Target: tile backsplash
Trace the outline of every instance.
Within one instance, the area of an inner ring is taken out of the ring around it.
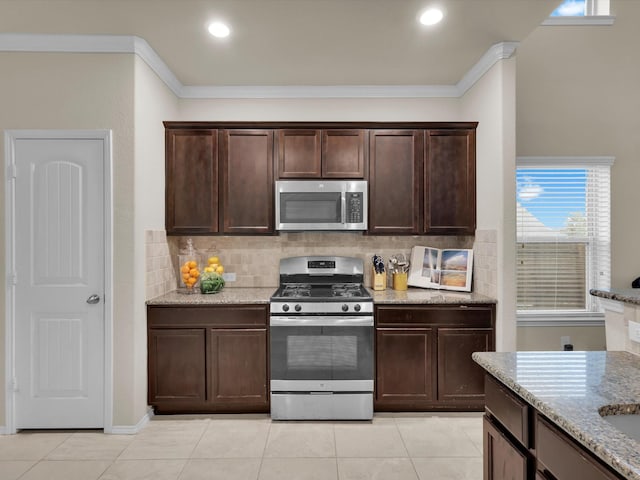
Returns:
[[[145,299],[148,300],[164,294],[176,289],[177,284],[176,277],[169,250],[166,233],[163,229],[162,231],[145,231],[145,250],[146,270]]]
[[[382,255],[386,260],[390,255],[402,253],[408,256],[412,247],[418,245],[439,248],[474,248],[474,291],[495,297],[496,287],[496,231],[479,231],[476,236],[383,236],[344,232],[311,232],[283,233],[273,236],[166,236],[165,231],[147,231],[146,235],[147,267],[147,299],[161,295],[176,288],[175,270],[177,266],[177,255],[186,245],[187,238],[192,238],[195,248],[207,256],[218,255],[227,273],[236,273],[236,282],[227,282],[227,287],[277,287],[279,260],[286,257],[310,255],[338,255],[362,258],[365,263],[365,285],[371,286],[371,257],[375,254]]]
[[[473,280],[473,290],[478,293],[497,299],[497,230],[476,230],[475,240],[473,246],[474,253]]]

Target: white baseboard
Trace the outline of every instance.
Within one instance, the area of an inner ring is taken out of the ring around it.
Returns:
[[[153,409],[149,408],[147,412],[140,420],[136,425],[130,426],[132,425],[113,426],[110,432],[104,432],[107,433],[121,435],[133,435],[139,433],[144,427],[151,419],[154,415]]]

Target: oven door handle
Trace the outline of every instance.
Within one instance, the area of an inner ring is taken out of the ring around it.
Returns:
[[[285,326],[289,327],[298,326],[331,326],[335,327],[372,326],[374,325],[374,320],[373,316],[352,317],[340,316],[331,317],[325,316],[299,317],[287,317],[279,316],[277,317],[271,317],[269,322],[270,326]]]

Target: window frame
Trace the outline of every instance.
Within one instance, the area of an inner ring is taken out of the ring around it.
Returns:
[[[517,326],[585,326],[604,325],[604,312],[603,305],[596,299],[600,311],[574,310],[561,311],[557,310],[542,310],[536,311],[516,310]],[[519,168],[585,168],[599,166],[605,166],[612,167],[616,158],[612,156],[534,156],[518,156],[516,160],[516,173]],[[590,284],[590,277],[587,271],[587,291],[594,287]],[[517,236],[517,223],[516,226],[516,249],[519,242]],[[591,262],[587,261],[586,269],[590,268]],[[611,185],[611,171],[609,177],[609,189]],[[517,283],[516,285],[516,309],[517,307]],[[591,241],[587,236],[586,243]],[[515,204],[518,199],[513,199]],[[611,212],[608,219],[611,220]],[[612,202],[609,200],[610,208]],[[611,248],[609,240],[609,249]]]
[[[590,26],[609,26],[614,24],[616,16],[611,15],[610,0],[586,0],[585,11],[585,15],[575,16],[550,16],[541,23],[545,26],[579,26],[583,25]]]

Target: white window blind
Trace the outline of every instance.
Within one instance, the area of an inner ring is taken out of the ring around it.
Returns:
[[[591,288],[608,289],[610,284],[610,167],[614,159],[597,157],[575,158],[540,158],[525,157],[517,159],[517,308],[519,313],[555,315],[599,311],[598,300],[589,294]]]

